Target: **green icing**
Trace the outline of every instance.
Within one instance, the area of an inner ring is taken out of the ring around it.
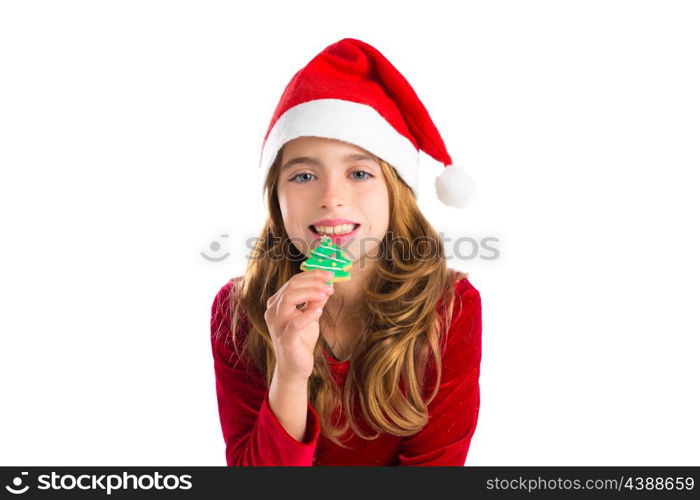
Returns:
[[[349,279],[351,275],[348,271],[353,264],[345,255],[343,249],[333,244],[329,237],[324,236],[319,246],[311,250],[307,260],[301,263],[301,269],[304,271],[318,269],[332,271],[334,272],[335,279],[340,278]],[[333,284],[331,279],[327,284]]]

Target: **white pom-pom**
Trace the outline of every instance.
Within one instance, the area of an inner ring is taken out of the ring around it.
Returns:
[[[435,187],[437,195],[440,201],[446,205],[458,208],[468,205],[473,199],[475,195],[475,182],[461,166],[449,165],[435,178]]]

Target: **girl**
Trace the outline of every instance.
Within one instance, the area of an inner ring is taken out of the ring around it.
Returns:
[[[219,290],[212,305],[211,336],[218,405],[228,465],[258,466],[365,465],[464,465],[479,413],[479,379],[481,355],[481,296],[465,274],[447,268],[442,240],[416,205],[417,153],[422,150],[446,165],[435,183],[439,199],[450,206],[465,206],[474,190],[467,173],[452,164],[443,142],[427,112],[407,81],[377,50],[360,40],[346,38],[326,48],[292,78],[285,90],[265,136],[261,157],[268,216],[244,275],[231,280]],[[301,272],[300,265],[325,233],[352,259],[351,279],[327,285],[332,273],[319,270]]]

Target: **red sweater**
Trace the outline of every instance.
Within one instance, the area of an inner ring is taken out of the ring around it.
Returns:
[[[429,406],[429,421],[423,429],[408,438],[383,433],[375,440],[363,440],[354,434],[345,444],[353,449],[340,448],[320,433],[320,419],[312,405],[308,404],[306,435],[301,442],[289,435],[269,406],[268,391],[263,374],[252,365],[245,356],[239,360],[231,344],[230,331],[231,312],[227,305],[234,280],[224,285],[217,294],[212,306],[211,325],[211,339],[219,414],[224,439],[227,466],[464,466],[471,439],[476,427],[480,403],[479,380],[481,353],[481,295],[465,277],[455,284],[457,299],[442,361],[443,370],[438,393]],[[324,351],[334,376],[342,388],[350,361],[339,362],[329,351]],[[435,379],[434,370],[427,370],[427,394],[431,394]],[[237,338],[244,334],[248,324],[245,317],[237,332]],[[371,430],[360,416],[360,428],[366,432]]]

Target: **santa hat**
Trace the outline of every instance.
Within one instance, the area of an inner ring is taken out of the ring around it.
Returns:
[[[260,160],[261,171],[264,177],[280,149],[286,142],[302,136],[312,136],[342,140],[362,148],[392,165],[417,197],[419,150],[425,153],[446,167],[435,179],[436,196],[446,205],[461,208],[471,202],[475,191],[475,183],[462,167],[453,165],[444,143],[428,112],[406,79],[378,50],[366,43],[352,38],[345,38],[327,47],[294,75],[286,87],[274,112],[263,142]]]

